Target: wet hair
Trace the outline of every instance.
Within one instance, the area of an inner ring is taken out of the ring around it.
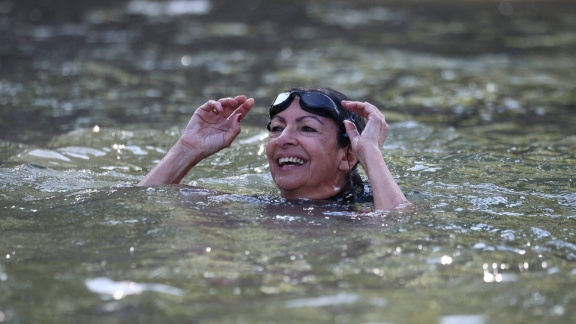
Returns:
[[[366,125],[365,119],[361,116],[344,108],[340,103],[344,100],[352,100],[347,96],[340,92],[330,88],[292,88],[284,91],[287,92],[297,91],[310,92],[317,92],[322,93],[331,98],[344,118],[337,120],[331,117],[327,117],[335,121],[337,125],[341,130],[345,131],[344,120],[352,121],[361,135]],[[344,187],[336,196],[329,198],[333,200],[350,201],[355,201],[365,194],[365,186],[358,169],[358,161],[347,173]],[[346,134],[337,134],[338,145],[343,148],[347,147],[350,151],[350,140]],[[271,110],[270,115],[270,121],[274,116]]]

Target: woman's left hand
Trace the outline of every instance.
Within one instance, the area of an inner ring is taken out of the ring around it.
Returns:
[[[345,121],[346,132],[350,139],[352,151],[359,160],[367,175],[372,188],[374,203],[374,208],[378,210],[389,210],[408,202],[389,170],[382,154],[381,149],[388,135],[388,125],[385,120],[384,115],[372,104],[365,102],[342,101],[343,107],[367,119],[367,123],[365,128],[360,135],[355,124],[349,121]]]
[[[380,155],[380,151],[387,137],[389,128],[384,116],[377,107],[367,102],[347,101],[342,101],[342,106],[350,111],[354,112],[367,119],[367,124],[361,135],[358,131],[354,123],[347,121],[344,122],[347,134],[350,140],[352,152],[359,158],[361,162],[366,159],[366,154],[372,154],[377,151]]]

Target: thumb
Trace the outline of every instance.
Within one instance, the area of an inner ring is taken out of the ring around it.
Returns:
[[[346,129],[346,133],[349,138],[351,143],[353,143],[360,135],[355,124],[353,122],[346,120],[344,120],[344,125]]]
[[[241,131],[240,122],[242,115],[241,113],[235,113],[237,114],[233,114],[228,117],[228,128],[226,129],[222,129],[223,134],[223,147],[229,147],[237,136],[238,136]]]
[[[231,124],[231,128],[233,131],[233,133],[237,133],[234,135],[238,135],[239,132],[240,134],[241,126],[241,121],[243,118],[244,117],[242,113],[235,113],[229,117]]]

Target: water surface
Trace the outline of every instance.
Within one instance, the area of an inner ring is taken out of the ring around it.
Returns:
[[[0,322],[179,322],[214,323],[307,322],[362,323],[570,323],[576,319],[576,257],[575,124],[576,12],[571,2],[545,1],[274,1],[63,1],[49,4],[33,0],[2,2],[0,15]],[[288,203],[279,198],[270,178],[264,151],[268,101],[285,87],[319,85],[334,87],[357,99],[370,101],[382,108],[392,128],[382,154],[414,207],[402,210],[374,213],[366,205],[346,206],[317,203]],[[233,146],[200,163],[186,178],[184,186],[134,187],[174,143],[195,108],[208,99],[244,93],[257,101]]]

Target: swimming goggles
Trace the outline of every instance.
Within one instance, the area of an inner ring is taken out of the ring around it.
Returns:
[[[291,103],[297,94],[300,98],[300,105],[302,109],[308,112],[325,117],[331,118],[336,122],[343,132],[345,134],[346,134],[343,122],[346,119],[354,122],[352,115],[344,109],[340,109],[333,99],[324,93],[311,91],[309,92],[299,90],[295,90],[278,94],[272,104],[269,111],[270,118],[286,109]]]

